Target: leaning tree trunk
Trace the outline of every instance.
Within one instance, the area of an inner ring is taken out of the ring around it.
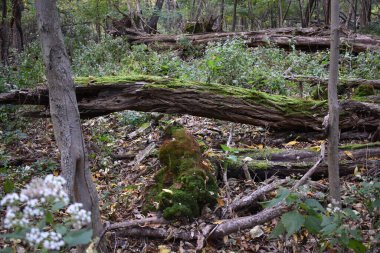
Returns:
[[[54,134],[57,144],[61,154],[61,164],[62,174],[67,181],[67,187],[69,195],[73,201],[82,203],[85,209],[91,211],[91,219],[94,236],[98,236],[102,230],[97,194],[88,165],[85,146],[81,126],[74,84],[70,65],[65,48],[62,34],[59,22],[59,18],[55,0],[46,1],[44,0],[36,0],[37,21],[39,30],[44,61],[46,68],[46,76],[48,80],[50,112],[53,124]]]
[[[322,125],[324,117],[328,114],[326,101],[313,101],[274,95],[234,86],[181,81],[176,79],[150,76],[129,76],[125,77],[81,78],[77,82],[85,85],[76,88],[79,109],[82,117],[94,117],[118,111],[131,110],[150,112],[176,113],[213,118],[261,126],[276,131],[295,131],[299,133],[324,132]],[[365,131],[370,134],[376,131],[379,125],[380,112],[379,99],[376,95],[370,103],[351,100],[340,101],[340,126],[343,133],[355,130]],[[24,90],[5,93],[0,93],[0,104],[24,104],[47,105],[49,97],[46,88],[40,87],[35,90]]]
[[[150,19],[146,28],[145,29],[147,33],[156,33],[157,31],[157,25],[160,15],[161,11],[163,6],[164,0],[157,0],[154,8],[153,13]]]
[[[339,105],[337,93],[338,76],[339,66],[339,42],[340,44],[339,35],[340,26],[339,17],[339,0],[331,0],[331,40],[329,80],[328,87],[328,102],[329,106],[328,123],[328,164],[329,180],[330,196],[333,207],[334,206],[340,207],[341,198],[340,191],[339,166],[339,158],[338,149],[340,132],[339,131]]]

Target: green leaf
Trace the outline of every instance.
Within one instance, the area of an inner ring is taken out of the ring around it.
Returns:
[[[377,199],[373,202],[372,207],[375,208],[380,208],[380,199]]]
[[[321,223],[322,219],[320,217],[316,216],[306,216],[304,225],[306,229],[310,232],[315,234],[319,232],[320,231],[322,227],[321,228]]]
[[[54,218],[51,212],[47,211],[45,215],[45,219],[47,223],[52,224],[54,222]]]
[[[3,190],[5,194],[12,193],[14,191],[15,187],[14,185],[14,181],[9,179],[10,178],[7,178],[4,183],[3,188]]]
[[[64,236],[64,240],[69,247],[86,244],[90,242],[91,241],[92,233],[93,233],[92,229],[80,229],[82,230],[71,231]]]
[[[285,228],[284,226],[280,221],[275,228],[273,230],[269,236],[270,239],[278,238],[281,235],[285,233]]]
[[[228,152],[232,151],[232,148],[231,148],[226,145],[222,144],[220,145],[223,151],[227,152],[228,150]]]
[[[287,232],[287,236],[289,236],[294,233],[298,231],[301,228],[305,221],[305,218],[297,211],[292,211],[282,215],[281,222],[284,226]]]
[[[266,208],[269,208],[274,206],[288,197],[290,193],[289,189],[281,187],[280,187],[278,191],[278,195],[273,199],[267,202],[261,202],[262,206]]]
[[[55,212],[63,208],[64,206],[65,208],[65,203],[62,201],[58,201],[60,202],[56,202],[52,207],[52,211]]]
[[[325,226],[324,227],[321,231],[324,235],[328,235],[332,233],[337,229],[338,225],[336,223],[332,223],[330,224],[329,224]]]
[[[7,248],[0,249],[0,253],[13,253],[14,252],[12,248],[11,247],[7,247]]]
[[[324,212],[325,210],[321,204],[320,203],[320,202],[314,199],[307,199],[306,201],[305,199],[305,204],[312,209],[316,211],[319,211]]]
[[[362,243],[356,240],[352,239],[350,239],[348,244],[348,248],[352,249],[356,253],[365,253],[367,249],[366,248]]]
[[[62,235],[66,234],[66,233],[68,230],[68,228],[60,224],[59,224],[55,226],[55,231],[58,233]]]
[[[26,233],[23,229],[22,231],[18,232],[10,233],[6,234],[2,234],[1,233],[0,238],[9,239],[23,239],[25,237]]]

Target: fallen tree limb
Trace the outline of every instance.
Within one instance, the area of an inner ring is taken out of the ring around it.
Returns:
[[[229,205],[229,208],[233,211],[238,211],[251,205],[255,202],[261,197],[270,192],[275,190],[276,189],[280,186],[289,182],[289,179],[282,179],[269,184],[263,186],[254,191],[250,194],[234,201]],[[227,208],[224,208],[222,212],[223,214],[227,213]]]
[[[374,87],[376,89],[380,89],[380,80],[355,79],[339,79],[339,84],[340,86],[344,86],[348,88],[354,88],[359,86],[360,85],[370,85]],[[309,83],[313,85],[320,85],[327,86],[328,84],[328,78],[321,78],[313,76],[293,75],[289,76],[284,76],[285,79],[294,82],[305,82]]]
[[[252,152],[243,153],[239,154],[236,162],[229,163],[228,170],[228,177],[245,178],[243,169],[243,165],[247,163],[243,161],[246,157],[251,157],[252,159],[247,165],[253,178],[264,180],[274,175],[281,177],[286,177],[292,174],[303,174],[310,169],[310,167],[318,161],[320,152],[308,150],[295,150],[265,149],[263,150],[252,150]],[[353,174],[356,168],[363,168],[369,171],[380,167],[380,143],[379,142],[366,145],[365,144],[350,148],[349,146],[345,147],[343,146],[339,153],[340,161],[339,167],[341,176]],[[316,179],[327,176],[327,164],[322,161],[312,176]]]
[[[273,95],[233,86],[180,81],[175,79],[147,76],[130,77],[114,77],[94,79],[85,78],[79,79],[79,83],[88,84],[84,86],[78,86],[76,90],[79,108],[82,118],[94,117],[118,111],[131,110],[150,112],[174,113],[187,114],[261,126],[277,131],[285,131],[308,132],[312,131],[323,132],[322,122],[327,112],[327,106],[326,101],[305,100],[277,95]],[[340,101],[340,128],[342,132],[357,129],[364,129],[368,132],[375,131],[379,127],[380,109],[380,104],[362,102],[351,100]],[[38,88],[34,90],[23,90],[0,94],[0,104],[21,104],[48,105],[48,90],[44,88]]]
[[[312,28],[280,28],[278,29],[272,29],[247,32],[235,32],[215,33],[193,34],[171,35],[137,35],[134,33],[126,33],[125,35],[131,44],[144,44],[151,45],[160,49],[169,49],[182,48],[189,45],[196,46],[204,46],[209,43],[222,42],[232,38],[237,38],[241,39],[250,47],[255,47],[273,44],[282,48],[290,49],[294,46],[296,49],[310,51],[324,50],[330,48],[330,37],[329,33],[326,29]],[[340,35],[342,49],[347,49],[356,53],[368,51],[380,51],[380,38],[375,36],[359,34],[350,34],[342,31]]]

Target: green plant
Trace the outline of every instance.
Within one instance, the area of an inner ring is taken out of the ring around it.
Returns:
[[[17,244],[24,249],[25,252],[66,252],[72,247],[77,245],[86,244],[91,240],[92,230],[85,227],[91,222],[91,215],[89,211],[84,210],[82,204],[76,203],[69,205],[69,198],[64,189],[65,180],[61,177],[55,177],[52,175],[48,175],[44,179],[38,178],[33,179],[19,194],[15,193],[7,194],[1,201],[1,205],[6,208],[4,223],[4,228],[11,233],[0,235],[0,239],[13,240],[12,244]],[[1,252],[13,252],[13,247],[7,247]]]
[[[366,252],[369,247],[377,247],[369,242],[365,247],[361,229],[359,225],[363,218],[358,211],[352,208],[352,204],[358,201],[364,201],[365,208],[364,212],[369,214],[370,223],[372,228],[379,227],[379,218],[378,211],[380,207],[380,182],[375,180],[369,182],[365,181],[360,184],[359,188],[353,187],[351,189],[353,197],[344,198],[343,203],[346,207],[342,209],[338,208],[332,208],[330,203],[325,209],[318,200],[310,198],[304,198],[286,188],[281,188],[276,198],[265,204],[268,208],[284,201],[288,206],[293,206],[293,210],[282,215],[280,221],[272,233],[270,237],[274,238],[285,234],[287,238],[301,230],[304,229],[315,235],[321,243],[321,250],[330,249],[334,249],[344,253],[346,249],[350,249],[357,253]],[[374,243],[380,239],[380,235],[376,235]]]

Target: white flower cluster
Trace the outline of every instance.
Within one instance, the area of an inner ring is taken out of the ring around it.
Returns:
[[[80,203],[76,203],[72,204],[68,207],[66,212],[71,215],[71,220],[73,223],[74,230],[75,229],[79,229],[88,224],[91,222],[91,212],[83,209],[83,205]]]
[[[4,228],[13,229],[25,228],[29,230],[24,239],[32,246],[38,248],[43,248],[49,250],[59,250],[64,246],[63,235],[54,231],[43,231],[36,227],[40,219],[45,216],[46,209],[51,211],[53,205],[62,202],[63,206],[69,205],[69,198],[64,189],[65,179],[59,176],[48,175],[44,179],[38,178],[32,180],[19,194],[15,193],[8,194],[1,200],[0,204],[7,207],[4,222]],[[78,203],[74,203],[67,207],[66,213],[70,215],[68,219],[64,221],[66,225],[72,225],[74,229],[79,229],[91,222],[91,212],[84,210],[82,204]]]
[[[334,207],[334,209],[331,203],[329,203],[326,209],[328,212],[332,213],[336,213],[341,211],[341,208],[337,207]]]
[[[35,247],[36,246],[42,245],[44,249],[51,250],[60,250],[60,248],[64,246],[65,242],[63,240],[62,235],[53,231],[46,232],[42,231],[37,228],[32,228],[29,233],[26,234],[26,239],[30,245]]]
[[[37,178],[33,179],[21,192],[20,194],[14,193],[8,194],[1,200],[0,204],[3,206],[7,206],[7,210],[4,221],[4,228],[10,228],[23,227],[29,224],[32,217],[40,217],[44,215],[44,210],[43,205],[48,203],[53,204],[59,202],[63,202],[66,206],[69,202],[69,198],[67,194],[64,190],[65,179],[59,176],[55,177],[52,175],[48,175],[45,179]]]

